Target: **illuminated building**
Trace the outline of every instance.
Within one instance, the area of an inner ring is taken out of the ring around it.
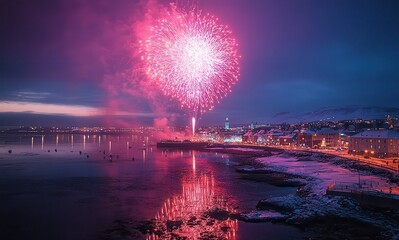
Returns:
[[[291,135],[287,135],[278,137],[278,144],[280,145],[284,145],[291,146],[295,144],[295,134],[289,134]]]
[[[225,130],[229,130],[230,129],[229,125],[229,121],[228,117],[226,117],[225,124]]]
[[[350,137],[349,142],[349,153],[353,154],[364,155],[368,155],[378,157],[392,157],[399,156],[399,133],[391,130],[378,130],[374,131],[367,131],[359,133]]]
[[[312,135],[312,147],[319,147],[323,148],[330,147],[335,147],[339,146],[340,141],[340,136],[339,131],[327,128],[323,128]]]
[[[301,130],[297,135],[297,142],[298,146],[303,147],[313,147],[313,136],[315,133],[315,132],[308,130]]]
[[[297,145],[301,147],[321,148],[336,147],[341,146],[341,137],[339,131],[327,128],[324,128],[320,130],[316,132],[315,132],[308,130],[301,130],[297,135]]]

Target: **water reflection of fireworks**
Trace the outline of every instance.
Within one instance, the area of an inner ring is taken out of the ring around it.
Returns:
[[[236,239],[236,233],[238,229],[238,223],[236,219],[231,219],[228,214],[235,213],[234,209],[226,200],[223,196],[219,196],[215,191],[215,183],[213,175],[200,175],[200,176],[185,182],[182,185],[182,194],[173,196],[165,201],[161,209],[155,217],[157,230],[154,232],[163,233],[158,235],[154,233],[147,237],[148,240],[152,240],[166,238],[170,238],[174,236],[191,239],[202,239],[206,238],[221,239]]]

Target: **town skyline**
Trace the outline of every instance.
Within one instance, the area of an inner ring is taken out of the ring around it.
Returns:
[[[361,106],[347,106],[345,107],[328,107],[309,112],[284,112],[276,113],[273,117],[265,118],[259,121],[251,120],[240,122],[240,119],[235,116],[223,116],[211,122],[203,122],[200,117],[198,127],[206,127],[222,125],[226,117],[232,120],[231,125],[236,126],[240,126],[252,124],[292,124],[318,122],[331,122],[348,121],[361,120],[365,121],[374,120],[384,120],[389,116],[395,118],[399,117],[399,108],[391,107]],[[146,123],[133,125],[119,124],[106,124],[102,121],[96,121],[94,117],[86,116],[84,120],[81,120],[82,116],[78,117],[68,116],[54,116],[34,114],[28,118],[24,117],[21,118],[21,114],[15,113],[15,119],[0,119],[0,128],[5,129],[9,128],[12,129],[21,126],[52,127],[87,127],[120,128],[132,128],[149,127],[162,128],[169,127],[190,128],[191,126],[187,120],[187,116],[182,114],[179,120],[174,122],[163,122],[162,120],[158,123],[151,120]]]

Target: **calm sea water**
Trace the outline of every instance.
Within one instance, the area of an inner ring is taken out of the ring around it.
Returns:
[[[168,238],[174,234],[191,239],[214,237],[221,239],[301,239],[305,234],[299,230],[288,226],[269,223],[248,223],[212,214],[215,209],[231,213],[254,210],[257,200],[271,196],[285,195],[296,190],[292,188],[280,188],[262,183],[255,183],[239,179],[239,174],[235,172],[234,166],[236,162],[231,156],[224,154],[182,150],[167,151],[156,148],[155,143],[150,137],[142,135],[81,135],[59,134],[53,135],[18,136],[14,135],[0,136],[0,239],[134,239],[139,238],[156,239],[160,236],[155,234],[140,235],[139,231],[150,219],[158,229],[163,229],[163,237]]]

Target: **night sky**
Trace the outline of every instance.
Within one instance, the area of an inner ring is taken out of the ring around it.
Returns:
[[[239,44],[241,77],[228,96],[210,112],[203,114],[201,124],[221,124],[226,116],[230,117],[232,123],[265,122],[278,112],[305,112],[328,106],[365,105],[399,107],[399,1],[299,0],[198,0],[199,8],[205,13],[210,13],[219,17],[220,22],[229,26]],[[167,7],[169,1],[123,0],[114,1],[96,0],[11,0],[0,3],[0,125],[99,125],[116,126],[159,125],[165,124],[178,125],[188,124],[188,115],[179,108],[178,104],[164,97],[155,89],[146,89],[137,55],[137,42],[146,16],[155,15],[158,9]]]

